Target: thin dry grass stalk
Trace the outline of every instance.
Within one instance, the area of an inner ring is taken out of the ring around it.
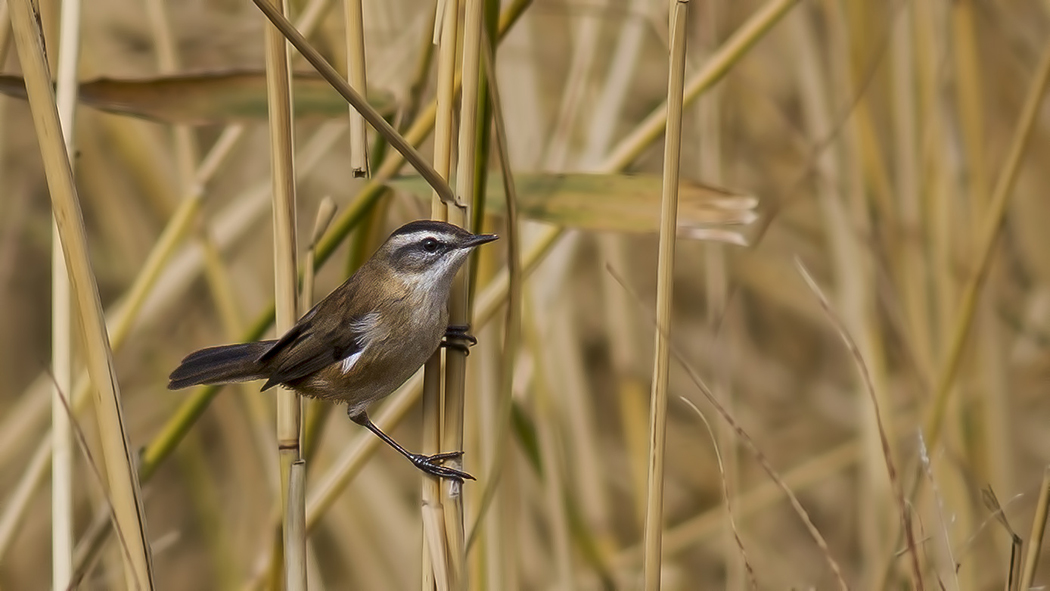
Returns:
[[[38,17],[30,0],[12,2],[11,20],[20,60],[26,80],[26,86],[52,200],[55,218],[61,237],[86,344],[85,348],[89,371],[96,388],[96,408],[118,529],[129,539],[129,551],[125,559],[125,576],[129,588],[152,589],[153,583],[150,549],[146,534],[137,476],[135,472],[124,426],[119,387],[116,383],[112,357],[96,281],[88,258],[85,228],[65,146],[44,53]]]
[[[944,507],[944,499],[934,475],[932,463],[924,440],[920,432],[919,437],[919,454],[926,477],[930,484],[932,495],[937,508],[939,524],[949,559],[952,566],[952,577],[957,591],[962,589],[956,567],[959,563],[955,556],[948,527],[950,522],[946,517]],[[993,509],[1011,534],[1016,538],[1006,522],[1002,509],[989,488],[987,492],[994,501]],[[912,553],[914,548],[909,548],[905,550]],[[1012,557],[1011,565],[1015,562]],[[1011,568],[1011,573],[1015,569]]]
[[[73,415],[72,409],[64,393],[60,393],[58,402],[69,419],[71,429],[85,458],[89,471],[100,488],[105,491],[104,479],[92,454],[86,438],[82,430]],[[102,498],[105,509],[99,513],[101,518],[98,522],[103,525],[117,521],[117,514],[111,498],[103,491]],[[131,559],[131,551],[128,540],[124,536],[119,527],[116,531],[121,552],[125,559]],[[70,579],[67,584],[67,589],[76,589],[86,573],[82,570],[70,572]],[[89,530],[88,538],[94,528],[94,524]]]
[[[753,591],[757,591],[758,587],[757,579],[753,568],[748,559],[746,550],[742,541],[733,511],[732,498],[730,492],[725,468],[719,448],[718,439],[707,418],[693,402],[682,396],[681,401],[688,405],[701,419],[709,435],[715,451],[722,487],[722,492],[726,507],[726,513],[729,523],[731,535],[735,543],[747,575],[750,587]]]
[[[663,167],[663,183],[657,277],[657,306],[656,350],[654,363],[649,432],[650,449],[648,467],[647,496],[644,531],[645,558],[643,567],[646,591],[654,591],[660,588],[663,523],[663,496],[670,345],[668,333],[670,329],[674,281],[673,277],[676,236],[678,191],[681,147],[682,118],[687,38],[686,28],[689,2],[679,0],[672,4],[670,27],[671,32],[666,127]]]
[[[907,549],[912,569],[912,588],[922,591],[924,587],[918,552],[913,529],[910,510],[904,497],[903,488],[893,459],[889,441],[883,425],[882,414],[875,388],[867,366],[859,348],[847,329],[844,323],[832,309],[830,304],[819,286],[798,258],[796,264],[802,276],[819,301],[853,358],[862,377],[865,388],[872,402],[874,415],[880,439],[881,449],[889,479],[894,491],[900,517],[902,530],[907,543]]]

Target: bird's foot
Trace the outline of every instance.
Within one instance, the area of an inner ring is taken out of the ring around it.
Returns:
[[[447,348],[454,349],[461,352],[465,355],[469,355],[469,347],[477,344],[477,339],[469,333],[470,325],[450,325],[446,330],[441,346]]]
[[[408,457],[416,467],[426,473],[437,477],[451,479],[461,482],[464,480],[476,480],[473,476],[468,473],[442,465],[441,462],[451,459],[457,459],[463,456],[463,451],[440,453],[428,456],[421,454],[412,454]]]

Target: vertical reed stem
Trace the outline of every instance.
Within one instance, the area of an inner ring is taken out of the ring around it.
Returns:
[[[280,31],[268,22],[265,27],[265,48],[271,160],[274,240],[276,333],[282,334],[293,326],[298,315],[296,216],[296,201],[293,148],[294,144],[291,111],[291,83],[289,65],[289,47]],[[277,394],[277,442],[280,468],[282,525],[286,532],[289,518],[288,489],[293,464],[301,460],[301,399],[295,391],[281,387]],[[287,0],[270,1],[283,14],[287,14]],[[286,553],[286,560],[294,557]]]
[[[446,0],[437,4],[434,39],[439,45],[435,129],[434,166],[439,175],[448,180],[451,172],[453,129],[455,108],[456,62],[459,33],[460,0]],[[447,589],[450,585],[446,525],[439,481],[425,475],[422,479],[422,502],[424,537],[423,576],[422,587],[427,591],[435,586]],[[424,422],[423,437],[424,454],[432,454],[440,451],[442,440],[442,392],[443,372],[442,357],[440,349],[425,364],[422,400]],[[448,207],[435,190],[431,205],[431,219],[443,221],[448,220]]]
[[[69,397],[73,391],[72,342],[74,338],[72,327],[72,306],[69,277],[57,224],[53,220],[52,227],[52,367],[55,383],[53,387],[52,408],[52,588],[58,590],[69,586],[72,574],[73,534],[73,515],[72,434],[71,417],[61,397]],[[56,91],[56,101],[67,154],[73,154],[73,137],[78,81],[77,77],[80,43],[80,0],[66,0],[61,6]]]
[[[348,66],[348,79],[352,87],[362,96],[367,96],[366,68],[362,0],[345,0],[347,62]],[[350,154],[350,164],[354,178],[368,176],[370,172],[368,159],[367,127],[363,116],[350,105],[349,113],[351,149]]]
[[[284,509],[285,517],[284,537],[285,557],[285,591],[307,591],[307,576],[305,514],[306,462],[300,459],[292,463],[289,469],[289,480],[287,484],[287,505]]]
[[[666,128],[664,154],[657,287],[657,317],[656,348],[651,396],[650,431],[650,448],[644,540],[644,578],[646,591],[654,591],[660,588],[663,511],[663,475],[666,441],[667,391],[670,355],[669,332],[672,307],[674,259],[677,219],[677,209],[686,44],[688,0],[671,0],[671,30]]]
[[[484,4],[483,0],[466,0],[463,33],[462,82],[456,190],[456,204],[448,208],[448,222],[472,230],[470,207],[476,192],[474,171],[478,128],[478,99],[481,70],[480,54]],[[463,422],[465,401],[466,356],[463,352],[451,349],[446,352],[444,417],[442,438],[443,448],[451,450],[462,450],[464,442]],[[448,480],[443,483],[446,540],[450,561],[450,573],[454,590],[463,588],[465,563],[464,514],[461,482]],[[472,266],[469,260],[454,280],[449,306],[449,322],[453,325],[466,325],[470,322],[469,299],[469,281]],[[462,468],[462,461],[455,463]]]

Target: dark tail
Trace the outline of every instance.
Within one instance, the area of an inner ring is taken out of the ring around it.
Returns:
[[[275,341],[265,341],[228,345],[208,348],[197,351],[186,357],[179,366],[170,374],[168,388],[174,390],[196,385],[248,381],[268,377],[264,372],[265,366],[256,361]]]

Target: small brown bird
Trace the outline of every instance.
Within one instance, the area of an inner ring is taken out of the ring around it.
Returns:
[[[349,418],[367,428],[430,475],[455,479],[474,479],[470,474],[441,465],[442,461],[462,456],[461,450],[428,456],[409,452],[373,424],[366,412],[367,405],[391,394],[424,364],[439,346],[444,345],[464,350],[476,341],[466,326],[448,326],[448,302],[452,281],[474,247],[498,239],[492,234],[476,235],[446,222],[423,220],[409,223],[396,230],[361,268],[308,312],[279,339],[207,348],[188,355],[170,375],[169,390],[204,384],[215,384],[265,379],[262,391],[281,383],[305,396],[346,403]]]

